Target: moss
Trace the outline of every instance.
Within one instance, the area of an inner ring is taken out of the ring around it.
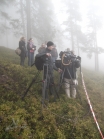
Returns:
[[[53,102],[53,98],[47,105],[48,109],[42,107],[41,102],[41,84],[33,84],[24,101],[21,98],[37,71],[35,67],[30,68],[26,66],[22,68],[19,64],[19,57],[15,54],[13,50],[2,47],[0,47],[0,97],[1,95],[0,102],[0,139],[57,139],[100,139],[100,136],[93,119],[89,108],[83,88],[82,89],[82,84],[79,77],[79,83],[78,90],[79,94],[76,99],[68,99],[64,93],[64,89],[61,89],[60,98]],[[104,85],[104,74],[99,74],[93,73],[84,69],[83,72],[84,72],[86,85],[94,110],[102,131],[104,131],[104,126],[103,128],[104,120],[104,111],[103,113],[104,106],[103,104],[104,96],[103,92],[104,88],[103,83]],[[55,72],[55,82],[57,83],[59,77]],[[39,80],[41,80],[41,76],[40,74]]]

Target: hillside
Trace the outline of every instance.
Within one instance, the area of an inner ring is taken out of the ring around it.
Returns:
[[[53,98],[51,95],[49,103],[47,103],[47,107],[42,107],[41,102],[41,84],[34,84],[31,88],[24,100],[21,99],[26,89],[32,80],[38,70],[34,67],[27,67],[26,64],[24,68],[19,65],[19,57],[15,54],[14,50],[9,49],[4,47],[0,47],[0,105],[0,139],[101,139],[101,138],[89,108],[81,81],[80,76],[79,77],[79,82],[77,99],[70,99],[66,98],[63,87],[60,93],[60,98],[53,102]],[[83,72],[87,90],[98,121],[102,131],[104,134],[104,93],[103,95],[104,89],[104,74],[97,74],[91,71],[83,69]],[[56,77],[55,78],[55,82],[57,82],[57,78],[60,76],[55,73]],[[40,74],[39,80],[41,80],[41,76]],[[27,65],[27,59],[26,62]]]

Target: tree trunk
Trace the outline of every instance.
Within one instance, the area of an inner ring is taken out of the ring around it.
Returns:
[[[99,71],[99,67],[98,58],[98,54],[99,53],[95,52],[95,71]]]
[[[31,39],[31,13],[30,8],[31,4],[31,0],[26,0],[27,14],[27,39],[28,41],[30,37]]]
[[[80,52],[79,45],[78,37],[76,38],[77,40],[77,44],[78,52],[78,56],[80,56]]]
[[[24,11],[23,6],[24,8],[23,1],[24,0],[20,0],[21,13],[22,24],[23,28],[23,36],[26,36],[25,26],[24,17]]]
[[[95,37],[94,42],[95,40],[94,44],[95,48],[95,71],[97,71],[98,73],[99,69],[99,65],[98,56],[98,52],[97,39],[96,26],[96,22],[94,17],[94,31]]]
[[[74,52],[74,41],[73,28],[72,21],[70,21],[70,28],[71,28],[70,32],[71,38],[72,49]],[[70,20],[71,20],[71,19],[70,18]]]
[[[8,35],[7,24],[7,20],[5,18],[5,24],[6,28],[5,29],[6,41],[6,47],[8,47]]]

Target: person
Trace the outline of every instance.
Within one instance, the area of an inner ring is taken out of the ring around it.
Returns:
[[[52,54],[52,59],[55,64],[55,61],[58,57],[58,53],[56,47],[56,45],[54,45],[54,49],[53,47],[51,54]]]
[[[76,72],[77,70],[76,69],[80,67],[81,58],[80,57],[76,57],[74,53],[73,55],[73,51],[71,54],[73,58],[73,60],[67,67],[66,69],[65,67],[64,77],[65,91],[67,95],[68,98],[73,97],[71,98],[76,98],[76,87],[77,83],[76,76]]]
[[[38,53],[42,53],[45,49],[46,47],[47,46],[43,43],[39,49],[38,48]]]
[[[34,53],[36,49],[36,47],[33,42],[33,40],[34,39],[30,38],[27,44],[28,56],[28,66],[31,66],[34,62]]]
[[[48,84],[50,80],[49,89],[51,92],[52,87],[51,83],[55,82],[53,80],[53,70],[55,70],[59,72],[61,72],[61,69],[57,68],[53,62],[52,57],[52,53],[51,55],[52,50],[54,47],[54,43],[50,41],[48,41],[47,44],[47,46],[42,53],[37,54],[36,57],[38,57],[42,58],[42,60],[45,64],[47,61],[48,66],[48,71],[47,70],[47,69],[43,69],[45,70],[44,73],[44,79],[46,79],[46,73],[48,72],[48,78],[49,77],[48,82]],[[47,92],[46,94],[46,99],[47,97]]]
[[[19,49],[21,50],[20,59],[20,65],[23,66],[24,66],[25,56],[26,58],[26,52],[25,39],[26,38],[22,37],[21,38],[19,42]]]

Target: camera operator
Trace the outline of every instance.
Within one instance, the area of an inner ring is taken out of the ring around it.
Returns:
[[[49,88],[50,92],[52,92],[51,89],[52,85],[50,85],[54,83],[53,78],[53,69],[59,72],[61,72],[61,69],[57,68],[55,65],[55,63],[53,63],[52,56],[51,52],[52,52],[53,47],[54,49],[54,43],[50,41],[48,43],[47,41],[47,46],[44,50],[44,51],[38,54],[37,53],[37,57],[41,58],[41,59],[43,62],[44,63],[48,64],[48,75],[49,79],[48,80],[48,84],[50,81]],[[47,68],[45,66],[44,73],[44,79],[46,79],[47,72]]]
[[[76,73],[78,67],[79,69],[80,65],[81,59],[78,55],[78,57],[76,57],[73,51],[70,51],[72,59],[71,57],[71,62],[68,66],[67,64],[67,69],[65,69],[64,77],[65,91],[69,99],[71,96],[72,98],[76,98],[76,84],[77,86]]]

